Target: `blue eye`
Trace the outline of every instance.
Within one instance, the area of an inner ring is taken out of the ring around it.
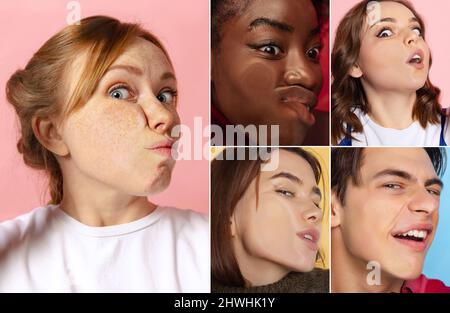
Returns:
[[[175,101],[176,93],[176,92],[171,90],[168,90],[161,92],[157,97],[158,100],[163,103],[172,103]]]
[[[383,29],[378,33],[377,37],[382,38],[384,38],[389,37],[393,35],[393,32],[389,29],[385,28]]]
[[[116,99],[125,100],[130,98],[131,96],[131,94],[128,88],[124,86],[118,86],[109,91],[109,96]]]

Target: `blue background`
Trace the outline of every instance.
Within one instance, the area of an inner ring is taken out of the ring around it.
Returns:
[[[425,261],[423,273],[429,278],[434,278],[442,280],[447,286],[450,286],[450,149],[447,149],[447,169],[442,179],[444,183],[444,188],[441,195],[439,212],[440,216],[437,232],[431,247],[428,253]]]

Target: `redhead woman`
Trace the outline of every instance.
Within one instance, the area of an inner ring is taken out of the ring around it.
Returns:
[[[425,29],[423,20],[410,3],[402,0],[383,0],[381,1],[361,1],[352,8],[340,22],[337,31],[331,58],[333,80],[332,87],[332,141],[333,145],[354,146],[444,146],[449,142],[448,126],[445,115],[441,113],[439,98],[440,90],[431,83],[429,73],[432,62],[430,49],[425,39]]]
[[[328,292],[328,271],[316,267],[316,261],[324,256],[319,249],[319,241],[323,216],[323,194],[318,184],[323,172],[319,162],[313,154],[300,148],[286,148],[274,149],[265,155],[255,148],[226,148],[211,164],[211,236],[212,292]]]
[[[161,192],[168,187],[175,162],[170,150],[177,139],[170,132],[180,121],[177,112],[177,79],[167,52],[156,37],[135,24],[123,23],[110,17],[92,16],[81,20],[79,25],[69,25],[49,39],[34,55],[24,69],[18,70],[12,75],[6,86],[8,99],[16,111],[21,127],[21,134],[17,146],[26,164],[48,174],[51,203],[33,210],[27,214],[0,224],[0,291],[37,292],[112,292],[124,291],[155,292],[204,292],[209,290],[209,272],[208,223],[205,217],[191,211],[161,206],[149,201],[147,197]]]

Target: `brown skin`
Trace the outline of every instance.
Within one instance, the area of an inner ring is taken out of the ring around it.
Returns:
[[[305,102],[314,107],[322,84],[322,77],[318,54],[320,46],[320,39],[317,31],[319,26],[315,10],[310,0],[274,0],[272,1],[253,1],[242,15],[234,17],[224,24],[221,31],[221,40],[212,55],[212,79],[214,88],[213,103],[233,124],[252,125],[279,125],[280,135],[279,142],[283,145],[298,145],[302,143],[307,131],[316,120],[308,110]],[[262,23],[251,28],[251,23],[260,18],[266,18],[287,25],[289,30]],[[295,96],[290,95],[290,101],[282,101],[287,93],[294,92]]]

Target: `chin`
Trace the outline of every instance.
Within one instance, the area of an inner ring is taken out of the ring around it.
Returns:
[[[144,189],[143,187],[142,195],[145,196],[150,196],[161,193],[162,192],[167,189],[170,184],[171,178],[171,171],[168,171],[163,173],[157,177],[153,177],[148,183],[148,180]]]
[[[413,263],[407,262],[402,262],[396,265],[390,269],[391,270],[387,269],[384,271],[389,273],[393,276],[399,278],[403,280],[412,280],[417,278],[421,275],[423,268],[423,261],[417,261]]]
[[[311,272],[315,267],[315,260],[310,261],[304,260],[303,261],[303,262],[296,264],[295,264],[291,267],[290,267],[292,271],[299,272]]]
[[[426,80],[427,80],[427,76],[419,78],[413,79],[407,85],[407,87],[408,89],[417,91],[425,86]]]
[[[405,268],[404,270],[396,272],[391,274],[392,276],[397,277],[403,280],[413,280],[417,278],[421,275],[422,271],[422,268],[416,269],[407,269]]]

